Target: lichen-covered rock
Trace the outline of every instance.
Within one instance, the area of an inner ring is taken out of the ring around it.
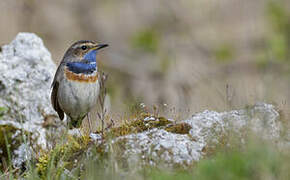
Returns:
[[[229,133],[234,133],[241,141],[243,144],[243,139],[248,131],[248,126],[255,133],[268,140],[275,140],[279,138],[280,128],[278,119],[279,115],[272,105],[262,103],[245,109],[226,112],[205,111],[194,115],[190,118],[179,123],[188,124],[191,128],[188,134],[180,134],[166,131],[167,128],[156,128],[136,134],[131,134],[119,137],[113,140],[113,144],[123,143],[124,151],[122,154],[123,159],[126,159],[130,163],[139,158],[152,164],[155,164],[161,162],[171,165],[188,165],[199,160],[208,153],[209,149],[221,143],[226,143],[224,137]]]
[[[0,58],[0,107],[5,109],[0,120],[0,125],[12,126],[17,129],[21,129],[32,134],[31,136],[36,137],[36,141],[37,145],[41,145],[44,147],[46,145],[45,134],[45,130],[42,125],[46,118],[55,115],[50,103],[49,92],[50,94],[50,86],[56,67],[52,60],[49,52],[45,47],[41,39],[34,34],[30,33],[19,33],[13,41],[9,44],[1,47]],[[24,156],[20,149],[15,151],[22,156]],[[24,146],[18,146],[23,149]]]

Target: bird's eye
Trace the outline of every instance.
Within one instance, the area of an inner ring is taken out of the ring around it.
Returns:
[[[86,50],[87,48],[88,47],[84,45],[82,46],[81,47],[82,50]]]

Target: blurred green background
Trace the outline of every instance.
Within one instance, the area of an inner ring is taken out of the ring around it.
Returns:
[[[33,32],[40,36],[51,53],[54,61],[58,64],[65,51],[75,40],[88,39],[110,44],[110,47],[102,52],[98,60],[103,69],[110,75],[107,85],[111,103],[111,112],[122,112],[137,103],[143,102],[147,105],[158,105],[167,104],[181,114],[200,111],[205,109],[224,110],[242,107],[253,104],[258,101],[273,103],[282,109],[289,110],[290,85],[290,0],[279,0],[186,0],[97,0],[52,0],[48,1],[30,0],[0,0],[0,40],[1,44],[9,43],[19,31]]]

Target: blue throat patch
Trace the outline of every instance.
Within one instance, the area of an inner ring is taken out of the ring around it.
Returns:
[[[97,50],[92,50],[85,54],[84,56],[84,60],[80,62],[70,62],[66,63],[66,65],[68,68],[68,70],[73,72],[77,74],[83,73],[84,74],[90,74],[96,71],[97,70],[97,66],[96,59]]]
[[[88,64],[89,63],[77,62],[69,62],[65,65],[68,67],[68,70],[77,74],[81,73],[86,74],[90,74],[96,71],[96,63]]]

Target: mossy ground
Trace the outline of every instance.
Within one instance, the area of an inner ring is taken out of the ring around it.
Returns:
[[[289,164],[290,154],[281,151],[272,144],[263,143],[263,141],[247,136],[248,140],[255,139],[246,145],[242,148],[236,139],[234,134],[228,133],[221,135],[219,139],[220,143],[215,147],[208,147],[203,150],[208,155],[205,159],[186,167],[181,167],[175,166],[169,169],[163,164],[152,166],[140,163],[135,166],[145,167],[141,170],[131,166],[121,158],[125,148],[124,143],[120,142],[106,146],[104,144],[110,142],[113,138],[130,134],[142,132],[154,128],[160,128],[172,133],[183,134],[188,134],[191,127],[185,123],[178,123],[163,117],[148,113],[142,113],[128,121],[125,121],[117,127],[112,127],[101,133],[104,139],[100,142],[93,141],[85,132],[82,136],[75,136],[67,134],[63,134],[63,138],[58,141],[54,148],[48,151],[41,151],[37,157],[31,161],[26,170],[8,173],[1,172],[0,177],[9,177],[29,179],[108,179],[120,179],[120,177],[127,179],[210,179],[214,177],[218,179],[263,179],[264,176],[271,177],[275,179],[285,179],[290,173],[285,169],[290,168]],[[5,127],[5,131],[8,130],[12,134],[16,129]],[[230,148],[227,144],[231,144]]]
[[[70,170],[74,168],[75,167],[79,166],[79,163],[81,163],[82,157],[84,154],[88,149],[92,142],[90,140],[89,136],[83,136],[79,137],[68,135],[63,139],[62,143],[56,145],[52,150],[48,151],[43,151],[37,159],[36,167],[36,171],[40,178],[45,179],[52,174],[53,174],[53,179],[57,179],[60,178],[61,174],[62,174],[64,169]]]
[[[121,126],[114,128],[110,129],[106,135],[110,135],[114,137],[117,137],[127,135],[129,134],[142,132],[151,129],[156,128],[160,128],[164,127],[172,122],[167,119],[163,117],[156,117],[152,116],[149,114],[142,114],[141,117],[135,119],[135,120],[128,122],[123,123]],[[152,118],[152,120],[145,121],[143,120],[147,118]]]
[[[134,117],[133,120],[127,121],[126,121],[118,127],[112,128],[104,134],[106,136],[117,137],[126,135],[134,133],[138,133],[146,131],[155,128],[163,129],[169,132],[179,134],[188,134],[191,127],[186,123],[176,123],[164,117],[160,116],[153,115],[148,113],[141,113],[141,115],[137,117]],[[97,133],[101,133],[99,130]]]
[[[285,151],[281,151],[274,146],[276,145],[265,143],[257,138],[256,140],[250,141],[242,149],[237,146],[228,149],[226,146],[220,147],[220,149],[208,157],[193,165],[186,168],[165,168],[162,166],[146,166],[141,170],[136,171],[133,167],[126,166],[124,169],[115,163],[119,161],[120,153],[121,152],[115,149],[111,151],[105,156],[99,156],[94,159],[78,159],[80,161],[79,166],[75,171],[70,174],[65,173],[64,169],[67,164],[64,163],[60,165],[54,164],[52,169],[52,159],[58,159],[56,153],[57,152],[61,152],[63,153],[62,148],[56,149],[54,153],[50,153],[50,156],[55,158],[48,158],[48,155],[43,156],[43,159],[40,158],[37,166],[37,172],[40,173],[39,170],[44,173],[39,176],[42,179],[47,179],[48,176],[52,179],[61,179],[61,177],[66,177],[66,179],[74,179],[71,177],[79,177],[82,179],[118,179],[123,176],[126,179],[154,179],[158,180],[173,179],[196,179],[200,180],[219,179],[263,179],[267,177],[271,177],[271,179],[287,179],[290,175],[288,170],[290,167],[289,163],[290,157],[289,153],[285,153]],[[46,165],[43,170],[40,168],[40,164]],[[65,160],[64,154],[59,157]],[[78,145],[77,145],[75,150],[79,150]],[[29,180],[32,176],[26,176]],[[73,157],[77,159],[76,156]]]
[[[84,153],[89,149],[96,154],[93,155],[101,159],[104,158],[108,158],[110,152],[106,151],[105,150],[103,145],[111,139],[117,137],[140,132],[155,128],[160,128],[164,129],[169,132],[181,134],[188,134],[190,127],[187,123],[176,124],[164,117],[156,117],[152,114],[146,113],[147,114],[142,114],[129,122],[125,122],[117,127],[113,127],[108,130],[104,132],[96,132],[102,134],[103,138],[102,142],[98,144],[92,141],[88,135],[84,135],[80,137],[76,136],[67,135],[66,140],[61,144],[57,144],[55,148],[48,152],[46,151],[42,152],[40,156],[37,160],[36,166],[36,170],[39,176],[44,179],[49,174],[57,169],[78,169],[77,171],[81,177],[82,168],[80,167],[86,164],[82,160],[88,158]],[[119,150],[114,152],[120,155],[115,156],[117,157],[121,157],[122,153],[126,147],[122,147],[122,143],[117,143],[118,149]],[[54,178],[58,178],[61,176],[56,171]],[[115,162],[122,163],[122,159],[117,160],[117,158]],[[127,165],[123,165],[123,167]]]

